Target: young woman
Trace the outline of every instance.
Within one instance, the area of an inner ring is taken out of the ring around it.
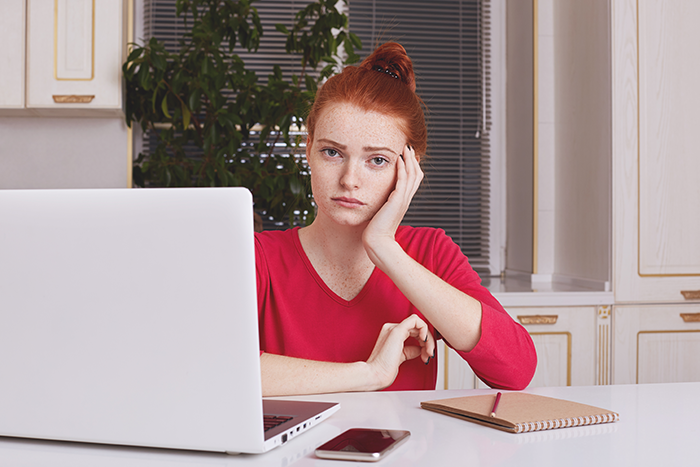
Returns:
[[[531,381],[536,365],[535,349],[528,333],[510,317],[480,281],[457,245],[442,230],[399,226],[424,176],[419,164],[427,149],[427,134],[421,99],[416,95],[413,66],[402,45],[387,42],[356,67],[349,67],[322,85],[307,121],[308,137],[306,153],[311,173],[312,192],[319,211],[309,227],[256,234],[256,251],[263,395],[283,395],[350,391],[435,389],[437,374],[436,341],[441,338],[457,351],[483,381],[495,388],[522,389]]]

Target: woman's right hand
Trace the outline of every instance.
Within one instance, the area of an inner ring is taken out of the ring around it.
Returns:
[[[388,323],[384,324],[371,354],[366,363],[372,369],[372,373],[376,376],[376,389],[383,389],[392,384],[398,374],[399,366],[404,362],[419,357],[426,365],[435,354],[435,341],[426,322],[414,314],[399,323]],[[415,338],[419,345],[414,345],[407,342],[409,337]]]
[[[383,326],[368,360],[348,363],[325,362],[265,353],[261,354],[262,387],[264,396],[276,396],[341,392],[368,391],[383,389],[391,385],[397,377],[400,365],[405,361],[420,357],[422,361],[427,363],[435,354],[435,341],[426,322],[414,314],[399,323],[387,323]],[[407,341],[411,337],[416,339]]]

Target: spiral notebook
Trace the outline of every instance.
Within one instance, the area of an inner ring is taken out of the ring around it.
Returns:
[[[571,427],[615,422],[619,420],[619,415],[609,410],[570,401],[538,395],[519,392],[503,392],[494,417],[491,416],[497,394],[461,397],[421,402],[422,408],[512,433],[521,433]]]

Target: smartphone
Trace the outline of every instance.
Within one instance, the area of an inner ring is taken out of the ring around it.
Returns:
[[[405,430],[370,429],[364,428],[354,428],[346,431],[316,449],[315,453],[317,457],[327,459],[349,460],[374,462],[380,460],[410,438],[410,432]]]

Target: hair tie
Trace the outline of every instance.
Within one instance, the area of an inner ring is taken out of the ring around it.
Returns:
[[[381,72],[379,73],[384,73],[394,78],[395,79],[399,79],[398,75],[388,69],[385,69],[379,66],[375,66],[374,69],[376,71]]]

